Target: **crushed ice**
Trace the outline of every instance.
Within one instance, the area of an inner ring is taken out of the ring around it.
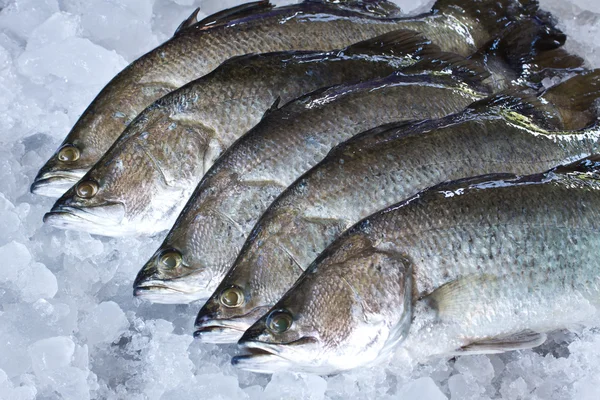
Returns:
[[[81,233],[50,229],[42,224],[42,214],[52,206],[52,200],[29,194],[28,189],[34,174],[59,144],[86,106],[109,79],[134,59],[168,38],[182,20],[201,4],[204,15],[235,4],[239,1],[159,0],[0,0],[0,399],[178,399],[368,399],[372,398],[391,399],[596,399],[600,382],[600,334],[590,329],[552,334],[548,343],[537,349],[490,356],[476,356],[437,361],[414,368],[392,362],[389,366],[355,371],[330,377],[281,373],[269,377],[236,370],[229,363],[236,346],[201,345],[192,340],[192,325],[199,305],[176,306],[143,304],[131,296],[131,284],[137,270],[158,246],[160,239],[104,239]],[[588,0],[541,0],[542,7],[560,17],[560,26],[569,36],[567,48],[586,58],[591,66],[600,66],[600,3]],[[407,12],[423,9],[432,2],[403,0],[398,2]]]

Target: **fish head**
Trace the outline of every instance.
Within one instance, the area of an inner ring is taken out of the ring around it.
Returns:
[[[362,366],[369,366],[388,358],[406,336],[412,319],[412,290],[411,281],[403,260],[385,253],[363,248],[355,254],[348,254],[346,248],[329,258],[317,260],[265,315],[245,332],[239,342],[241,349],[246,352],[232,361],[235,366],[251,371],[269,373],[287,370],[325,374],[335,373]]]
[[[177,154],[165,144],[164,125],[160,119],[153,116],[144,115],[132,123],[109,150],[82,179],[57,200],[51,211],[45,215],[44,221],[53,226],[66,229],[74,229],[107,236],[122,236],[140,234],[152,234],[168,228],[184,204],[184,198],[193,188],[184,191],[180,185],[170,185],[172,176],[165,177],[166,164],[170,165],[171,160],[165,157],[180,158],[182,154]],[[174,166],[173,171],[182,171]]]
[[[225,232],[229,235],[230,231],[216,225],[222,223],[220,219],[199,211],[203,210],[201,202],[195,201],[196,192],[190,199],[158,250],[146,263],[139,272],[133,286],[134,296],[153,302],[175,304],[187,303],[197,300],[206,301],[213,293],[231,266],[239,250],[233,243],[231,237],[225,239],[213,233],[215,228],[218,232]]]
[[[254,243],[249,246],[245,246],[232,267],[200,311],[196,319],[194,336],[203,342],[214,343],[229,343],[236,342],[246,330],[264,315],[296,280],[300,275],[301,271],[294,265],[290,264],[286,254],[282,254],[281,250],[277,248],[270,248],[270,244],[257,248],[253,248]]]
[[[39,171],[32,184],[30,190],[34,194],[52,197],[59,197],[80,180],[86,173],[102,156],[112,143],[125,128],[128,121],[124,114],[119,113],[112,117],[102,112],[87,110],[70,132],[64,141]]]
[[[273,373],[283,371],[296,371],[321,372],[325,373],[331,368],[328,361],[327,357],[331,352],[320,328],[326,328],[310,308],[312,304],[306,293],[288,292],[279,302],[244,332],[238,343],[244,354],[236,357],[232,360],[234,366],[255,372],[264,373]]]
[[[189,251],[184,242],[180,244],[168,238],[146,263],[138,273],[133,285],[133,295],[149,302],[168,304],[186,304],[194,301],[207,299],[214,289],[217,283],[214,278],[214,270],[195,259],[194,253]]]

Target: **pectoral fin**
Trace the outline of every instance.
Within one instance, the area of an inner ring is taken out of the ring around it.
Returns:
[[[473,342],[458,349],[456,354],[487,354],[500,353],[514,350],[527,349],[539,346],[546,341],[546,334],[534,332],[529,330],[525,330],[520,332],[481,339]]]

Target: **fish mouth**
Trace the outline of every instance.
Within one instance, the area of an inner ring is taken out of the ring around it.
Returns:
[[[306,368],[299,364],[282,355],[281,348],[290,348],[296,345],[308,344],[316,342],[316,339],[309,337],[304,337],[297,340],[285,343],[275,344],[259,341],[248,340],[248,341],[243,340],[239,342],[239,348],[247,353],[232,358],[232,365],[238,368],[258,373],[266,373],[270,374],[281,371],[293,369],[295,371],[312,371],[314,368]]]
[[[37,175],[30,188],[30,192],[37,195],[41,195],[49,197],[60,197],[69,189],[79,181],[84,175],[86,171],[79,171],[46,172],[44,172]]]
[[[262,342],[249,342],[239,343],[240,348],[247,353],[238,356],[234,356],[231,361],[232,365],[238,368],[257,373],[261,373],[270,374],[284,370],[289,370],[294,363],[284,358],[280,354],[279,345]]]
[[[152,303],[169,304],[187,304],[199,300],[204,300],[208,299],[208,295],[203,297],[198,291],[190,291],[183,288],[179,288],[169,284],[172,281],[156,280],[142,280],[142,281],[134,283],[133,296]]]
[[[195,327],[194,337],[204,343],[223,344],[230,343],[234,343],[240,340],[245,331],[251,327],[254,323],[270,309],[270,306],[255,307],[249,312],[243,315],[227,319],[213,319],[207,316],[198,318]]]
[[[44,223],[57,228],[66,229],[71,229],[83,231],[93,234],[108,236],[120,236],[136,232],[127,232],[120,224],[124,218],[125,212],[125,208],[122,203],[114,202],[106,202],[100,205],[82,208],[74,206],[59,205],[55,205],[50,212],[46,213],[43,218]]]

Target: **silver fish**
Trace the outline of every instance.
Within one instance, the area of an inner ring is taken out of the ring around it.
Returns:
[[[577,127],[590,121],[594,115],[593,100],[600,96],[600,70],[573,78],[547,92],[541,100],[525,99],[502,94],[474,104],[462,112],[439,120],[408,123],[392,129],[387,127],[362,134],[338,146],[322,161],[297,180],[271,204],[257,223],[232,267],[197,317],[195,335],[201,338],[221,335],[226,340],[234,340],[282,296],[314,258],[341,233],[362,218],[411,196],[423,189],[447,180],[500,171],[521,174],[531,173],[592,154],[598,150],[600,132],[597,127],[579,131],[551,131],[537,125],[544,122],[550,128]],[[515,110],[533,115],[533,120]],[[561,105],[555,109],[551,102]]]
[[[356,42],[399,29],[414,29],[439,40],[445,50],[467,55],[491,39],[506,25],[523,17],[544,16],[538,10],[536,1],[528,0],[523,6],[516,0],[455,0],[442,0],[435,4],[431,12],[416,17],[397,18],[399,10],[390,3],[383,1],[345,1],[340,2],[310,1],[284,7],[275,8],[266,1],[248,3],[215,14],[195,24],[197,11],[179,27],[173,38],[133,62],[108,83],[85,111],[58,149],[40,170],[31,187],[33,193],[57,197],[77,182],[105,153],[131,121],[145,108],[164,95],[208,73],[230,57],[256,52],[261,53],[289,50],[328,50],[342,48]]]
[[[471,102],[522,78],[522,63],[527,63],[527,79],[531,80],[536,66],[543,71],[545,58],[553,59],[546,65],[572,68],[581,65],[582,60],[564,53],[562,49],[540,50],[538,46],[551,40],[559,43],[563,33],[534,21],[524,20],[504,31],[496,41],[494,49],[480,52],[482,61],[475,63],[455,54],[443,53],[425,59],[393,76],[368,82],[321,90],[298,99],[267,115],[258,125],[232,145],[204,177],[163,243],[141,270],[134,283],[134,295],[156,302],[179,303],[208,298],[229,268],[255,223],[275,197],[304,172],[321,160],[332,147],[356,134],[382,124],[405,119],[437,118],[462,109]],[[202,340],[220,340],[216,327],[202,335]],[[438,71],[408,78],[404,73],[420,73],[424,71]],[[441,76],[439,71],[451,71],[453,76]],[[564,55],[554,62],[557,50]]]
[[[54,226],[111,236],[155,233],[170,228],[204,174],[223,151],[244,133],[258,123],[266,112],[280,101],[285,103],[303,94],[325,86],[386,76],[401,67],[413,65],[419,57],[440,51],[437,47],[415,32],[400,30],[358,43],[341,50],[325,52],[281,52],[241,56],[226,62],[211,73],[165,96],[141,113],[128,127],[96,165],[72,188],[63,195],[43,220]]]
[[[538,346],[545,341],[547,332],[597,321],[600,304],[600,268],[596,259],[600,246],[600,158],[596,156],[573,165],[558,168],[546,173],[520,178],[495,175],[467,179],[440,185],[363,220],[328,247],[272,309],[245,333],[239,344],[250,353],[233,359],[233,365],[256,372],[305,371],[327,374],[379,363],[397,354],[398,359],[409,365],[437,356],[495,353]]]

